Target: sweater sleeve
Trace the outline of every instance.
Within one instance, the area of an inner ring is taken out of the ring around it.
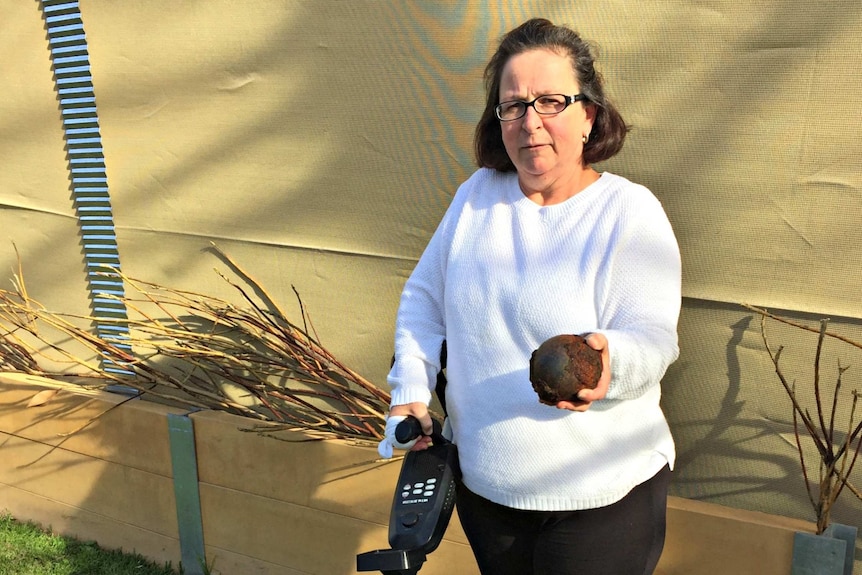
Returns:
[[[459,190],[426,247],[418,262],[404,286],[401,296],[395,325],[395,358],[387,379],[391,389],[391,406],[417,402],[430,403],[431,393],[436,386],[437,374],[441,368],[440,355],[446,332],[444,305],[446,262],[451,239],[451,230],[458,215],[461,194]]]
[[[678,245],[670,223],[659,201],[642,187],[644,194],[639,194],[636,209],[625,210],[619,226],[617,242],[606,263],[603,287],[599,292],[605,297],[599,304],[601,329],[595,330],[607,335],[612,377],[607,399],[628,399],[640,396],[653,387],[658,386],[667,368],[679,355],[677,327],[681,303],[681,265]]]

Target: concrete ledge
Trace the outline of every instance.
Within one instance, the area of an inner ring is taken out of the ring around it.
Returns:
[[[0,374],[0,510],[52,527],[57,532],[97,541],[104,546],[138,552],[160,562],[179,564],[180,555],[166,415],[182,410],[137,399],[124,402],[124,397],[17,374]],[[387,546],[387,525],[392,492],[401,465],[378,461],[375,447],[337,440],[313,441],[302,433],[278,433],[283,441],[248,431],[256,422],[221,412],[197,412],[190,415],[194,423],[204,536],[208,561],[218,573],[234,575],[299,574],[337,575],[355,573],[355,554]],[[658,571],[659,575],[785,575],[789,573],[794,532],[814,530],[809,522],[671,497],[668,509],[668,539]],[[422,569],[423,575],[478,574],[458,520],[454,517],[444,541]],[[28,401],[43,388],[58,391],[45,405],[27,408]]]

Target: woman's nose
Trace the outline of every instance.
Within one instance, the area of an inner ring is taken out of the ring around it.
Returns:
[[[531,132],[542,126],[542,119],[540,114],[530,105],[526,110],[525,114],[522,120],[522,126],[525,131]]]

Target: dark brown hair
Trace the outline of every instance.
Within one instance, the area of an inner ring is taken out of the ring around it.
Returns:
[[[546,19],[530,19],[504,35],[496,51],[485,68],[484,77],[486,92],[486,104],[474,135],[474,149],[478,165],[504,172],[515,171],[515,167],[508,155],[503,144],[500,122],[495,114],[495,108],[499,102],[499,92],[503,68],[512,56],[534,49],[549,49],[570,57],[581,91],[595,107],[596,115],[588,143],[584,146],[583,161],[586,165],[609,159],[620,151],[629,128],[617,110],[605,96],[602,77],[595,69],[591,47],[574,31],[564,26],[558,26]]]

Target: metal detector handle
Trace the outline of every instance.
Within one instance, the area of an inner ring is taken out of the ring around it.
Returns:
[[[409,415],[395,427],[395,438],[398,443],[405,444],[423,435],[421,424],[417,418],[411,415]],[[449,442],[442,435],[442,425],[436,420],[432,419],[432,424],[433,430],[431,435],[432,441],[436,444],[441,444]]]

